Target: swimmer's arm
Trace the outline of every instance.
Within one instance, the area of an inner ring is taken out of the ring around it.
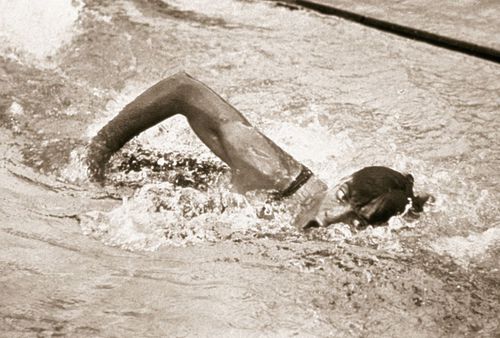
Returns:
[[[89,147],[87,160],[91,178],[99,180],[103,179],[105,167],[111,156],[130,140],[145,130],[178,113],[186,116],[191,125],[195,124],[198,128],[197,133],[200,138],[227,163],[225,156],[219,145],[213,142],[222,122],[229,120],[238,120],[248,124],[244,117],[208,87],[183,72],[180,72],[156,84],[147,90],[126,106],[118,115],[105,125],[91,141]]]
[[[265,187],[276,189],[284,189],[302,168],[301,164],[253,127],[241,113],[206,85],[184,73],[180,72],[154,85],[126,106],[121,112],[99,131],[90,143],[87,160],[91,179],[103,180],[106,165],[112,155],[131,139],[145,130],[176,114],[184,115],[194,132],[207,147],[233,170],[237,179],[239,186],[246,190]],[[270,176],[269,172],[279,172],[278,177]],[[256,155],[249,151],[249,147],[255,150]]]

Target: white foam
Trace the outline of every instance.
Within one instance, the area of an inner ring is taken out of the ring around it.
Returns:
[[[44,61],[48,57],[54,55],[63,44],[69,42],[75,32],[74,27],[75,23],[78,18],[79,9],[82,5],[80,2],[76,7],[72,1],[60,0],[47,0],[43,1],[21,0],[0,0],[0,53],[7,54],[14,52],[20,52],[34,57],[36,61]]]
[[[485,254],[490,248],[496,245],[500,245],[500,227],[493,227],[481,233],[474,233],[466,237],[460,236],[456,236],[440,238],[431,243],[431,248],[439,254],[447,254],[454,258],[456,262],[464,266],[468,265],[472,259],[481,258],[480,256]]]
[[[124,199],[121,205],[107,212],[97,211],[90,211],[82,215],[80,225],[84,234],[99,240],[108,245],[135,251],[152,251],[163,245],[182,246],[204,242],[213,242],[221,240],[238,232],[243,233],[276,233],[283,229],[283,223],[291,223],[286,214],[276,213],[274,219],[266,220],[257,217],[255,205],[239,194],[230,192],[224,188],[203,192],[190,188],[175,187],[169,183],[159,183],[157,184],[148,184],[138,189],[130,199]]]

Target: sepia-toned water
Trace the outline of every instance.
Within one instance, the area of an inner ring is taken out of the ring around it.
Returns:
[[[52,0],[43,2],[0,1],[0,337],[247,336],[487,336],[500,335],[500,216],[499,209],[500,173],[500,68],[495,64],[369,29],[343,20],[264,1],[221,0],[77,1]],[[367,165],[383,165],[414,174],[416,191],[431,193],[435,199],[418,219],[395,217],[386,225],[357,232],[341,224],[303,234],[292,227],[286,204],[266,204],[260,193],[241,195],[231,191],[229,169],[195,138],[183,117],[175,117],[143,133],[124,147],[111,161],[104,187],[88,182],[84,150],[91,137],[124,106],[152,84],[182,69],[207,84],[244,114],[253,124],[333,187],[340,179]]]

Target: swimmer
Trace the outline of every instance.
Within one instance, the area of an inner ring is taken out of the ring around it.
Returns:
[[[378,180],[374,191],[370,186],[370,178],[362,173],[352,175],[352,182],[344,187],[341,202],[354,203],[354,207],[337,217],[329,213],[329,206],[332,200],[326,184],[317,177],[305,166],[296,160],[258,130],[237,110],[206,85],[182,71],[155,84],[122,109],[115,118],[105,125],[90,142],[87,159],[91,179],[103,182],[106,165],[111,156],[130,140],[145,130],[177,114],[184,115],[193,131],[208,148],[231,168],[232,183],[238,192],[263,189],[271,192],[274,198],[290,201],[296,213],[294,223],[300,230],[314,226],[326,226],[332,223],[363,220],[363,224],[386,219],[377,215],[392,215],[400,211],[403,197],[389,192],[393,190],[389,184],[385,192],[384,186],[392,182],[385,171],[377,172],[382,179]],[[395,184],[406,187],[402,190],[408,197],[410,187],[407,182],[399,182]],[[375,200],[365,208],[359,201],[366,201],[360,196],[366,194],[366,200]]]

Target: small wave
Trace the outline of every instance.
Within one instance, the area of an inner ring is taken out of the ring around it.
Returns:
[[[20,0],[18,1],[0,1],[0,41],[3,41],[0,51],[5,55],[11,55],[16,58],[19,55],[21,59],[25,59],[44,66],[50,65],[48,58],[57,52],[62,45],[69,42],[75,32],[75,23],[78,18],[79,11],[84,4],[78,1],[70,2],[62,0],[53,0],[42,2],[35,2],[27,0]]]
[[[467,236],[461,236],[443,237],[436,240],[430,244],[431,248],[439,254],[447,254],[454,258],[457,263],[463,266],[467,267],[472,261],[484,258],[490,248],[500,246],[500,227],[498,226],[489,229],[481,233],[474,233]]]

